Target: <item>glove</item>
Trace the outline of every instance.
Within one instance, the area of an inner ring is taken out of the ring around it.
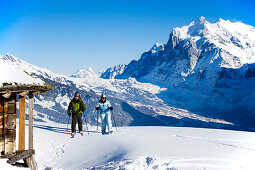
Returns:
[[[109,107],[110,110],[114,110],[113,109],[112,105],[111,107]]]
[[[96,110],[99,110],[99,107],[96,107]]]

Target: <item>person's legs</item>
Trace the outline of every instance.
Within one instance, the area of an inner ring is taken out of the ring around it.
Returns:
[[[82,114],[77,114],[78,125],[79,131],[80,133],[82,130]]]
[[[112,127],[111,116],[111,112],[107,112],[106,117],[106,124],[108,128],[108,131],[111,132],[112,131]]]
[[[100,114],[101,121],[102,123],[101,128],[101,132],[104,133],[105,133],[106,127],[106,119],[105,121],[106,117],[106,114]]]
[[[76,115],[72,115],[72,133],[75,133],[76,131],[76,117],[77,119]]]

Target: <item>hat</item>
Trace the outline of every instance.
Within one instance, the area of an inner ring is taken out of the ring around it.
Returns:
[[[80,93],[79,92],[75,92],[75,95],[73,96],[79,96],[80,98]]]
[[[102,93],[101,98],[106,98],[106,96],[107,95],[103,94]]]

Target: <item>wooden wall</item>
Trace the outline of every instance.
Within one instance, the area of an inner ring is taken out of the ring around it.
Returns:
[[[0,95],[0,150],[1,154],[0,155],[10,154],[15,152],[16,150],[16,94],[14,93],[13,92],[9,98],[7,98],[7,99]]]

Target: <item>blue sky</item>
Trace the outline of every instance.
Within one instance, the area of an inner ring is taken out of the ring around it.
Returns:
[[[201,16],[205,17],[207,21],[213,22],[220,18],[232,21],[239,21],[250,25],[255,26],[255,2],[251,0],[233,1],[227,1],[218,0],[214,1],[194,0],[170,1],[162,0],[160,1],[142,0],[58,0],[0,0],[0,54],[3,55],[10,53],[28,62],[37,66],[46,68],[54,72],[66,75],[70,75],[79,69],[91,67],[96,71],[102,71],[117,64],[127,64],[133,59],[139,59],[142,53],[149,50],[155,43],[159,42],[166,43],[172,28],[187,25],[194,20]]]

